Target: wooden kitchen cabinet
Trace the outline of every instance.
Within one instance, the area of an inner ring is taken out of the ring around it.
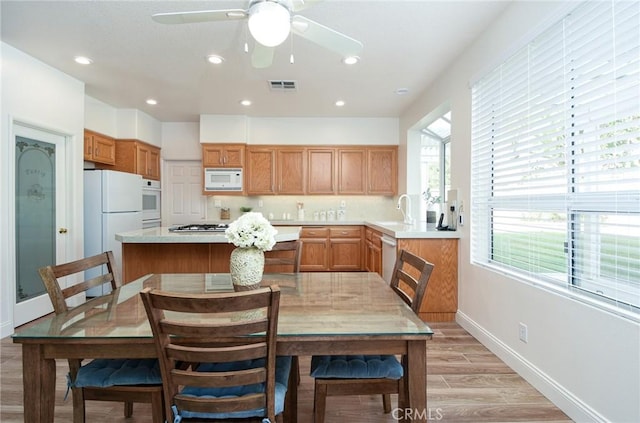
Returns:
[[[368,182],[367,193],[371,195],[379,195],[392,196],[397,193],[397,147],[391,146],[385,146],[381,147],[369,147],[367,150],[367,172]]]
[[[276,174],[276,152],[273,148],[265,147],[253,147],[249,146],[246,150],[246,159],[247,165],[245,178],[246,184],[246,191],[248,195],[267,195],[276,193],[276,184],[275,180]]]
[[[426,294],[419,313],[421,319],[427,322],[454,321],[458,306],[458,270],[458,239],[436,238],[431,239],[397,239],[397,251],[405,249],[421,257],[435,265],[427,286]]]
[[[307,177],[307,150],[303,147],[279,147],[277,150],[277,164],[276,168],[277,180],[277,189],[279,194],[296,195],[301,195],[305,194],[305,189]]]
[[[232,143],[228,144],[202,143],[202,161],[203,167],[218,167],[241,168],[244,166],[245,157],[245,144]]]
[[[362,271],[362,226],[304,226],[301,231],[300,238],[302,242],[301,271]]]
[[[307,194],[335,194],[335,148],[309,148],[307,151],[307,167],[308,171],[307,186]]]
[[[120,139],[115,142],[115,156],[116,160],[114,166],[108,168],[115,170],[139,174],[144,178],[156,180],[160,180],[160,155],[161,149],[148,143],[133,139]]]
[[[114,165],[116,160],[115,139],[89,130],[84,130],[84,160],[92,162],[110,165]]]
[[[337,151],[338,165],[337,163],[338,176],[337,193],[343,195],[359,195],[366,194],[366,185],[367,171],[366,164],[367,150],[363,148],[350,148],[346,149],[340,148]]]
[[[306,151],[304,147],[297,148],[293,147],[265,146],[256,147],[248,146],[246,150],[246,171],[247,195],[271,195],[276,194],[305,195],[306,165]]]
[[[382,276],[382,244],[381,239],[382,235],[380,232],[367,227],[365,230],[365,270],[371,272],[375,272]]]

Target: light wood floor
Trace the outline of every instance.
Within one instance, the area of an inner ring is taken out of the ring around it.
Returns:
[[[435,333],[433,340],[428,342],[428,385],[427,390],[430,421],[479,423],[484,422],[572,422],[567,416],[459,326],[454,323],[438,323],[430,325]],[[23,422],[21,359],[20,346],[12,343],[9,337],[0,341],[0,422],[5,423]],[[371,423],[396,422],[393,415],[383,413],[380,396],[328,397],[326,423],[351,422]],[[151,423],[149,406],[145,404],[135,404],[133,418],[124,419],[122,404],[102,402],[87,402],[87,423]],[[312,423],[313,381],[308,375],[309,358],[304,356],[301,360],[302,379],[299,389],[298,423]],[[65,401],[67,361],[58,361],[55,422],[71,422],[72,410],[71,397]]]

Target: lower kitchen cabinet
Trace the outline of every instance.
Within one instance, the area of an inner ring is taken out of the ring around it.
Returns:
[[[382,276],[382,244],[381,240],[382,234],[378,231],[369,228],[365,228],[365,262],[364,266],[366,271],[371,272],[375,272]]]
[[[362,226],[304,226],[300,234],[300,238],[302,242],[301,271],[362,271]]]

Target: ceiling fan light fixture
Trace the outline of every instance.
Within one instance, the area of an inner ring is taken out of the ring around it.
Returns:
[[[276,2],[270,1],[265,1],[254,4],[249,11],[248,27],[251,34],[257,42],[267,47],[274,47],[283,43],[289,35],[291,27],[291,18],[289,10],[284,6]]]

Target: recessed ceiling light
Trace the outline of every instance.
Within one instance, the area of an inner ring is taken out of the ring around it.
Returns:
[[[341,107],[345,105],[345,101],[341,100],[339,100],[335,102],[335,104],[337,107]]]
[[[83,56],[76,56],[74,59],[76,63],[84,65],[88,65],[92,63],[93,62],[90,58]]]
[[[224,58],[220,56],[216,55],[210,55],[206,57],[207,61],[213,64],[221,64],[224,60]]]
[[[241,100],[240,103],[241,105],[245,106],[249,106],[253,103],[249,100]]]
[[[157,100],[150,98],[146,100],[146,103],[149,105],[157,105]]]
[[[398,95],[404,95],[408,93],[409,92],[408,88],[399,88],[395,90],[395,93]]]
[[[359,57],[357,56],[348,56],[343,59],[343,63],[348,65],[352,65],[358,63],[359,59]]]

